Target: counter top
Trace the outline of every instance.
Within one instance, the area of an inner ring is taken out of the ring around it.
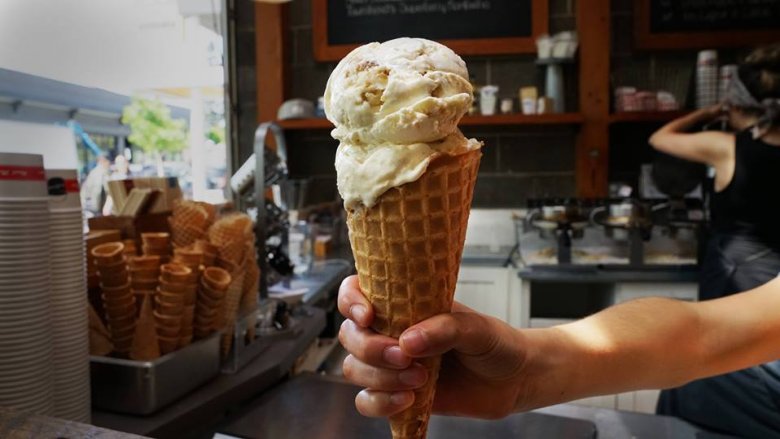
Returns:
[[[6,408],[0,406],[0,438],[82,438],[105,439],[140,439],[141,437],[134,434],[123,433],[93,426],[65,420],[44,416],[20,412]]]
[[[342,259],[327,259],[329,260],[319,261],[314,263],[311,271],[302,276],[297,274],[291,278],[283,280],[270,288],[280,287],[291,290],[307,290],[303,298],[303,303],[309,305],[315,304],[325,297],[329,292],[333,291],[339,286],[343,279],[354,271],[354,265],[350,261]],[[273,298],[273,294],[268,296]]]
[[[573,265],[571,266],[547,266],[525,267],[518,270],[518,276],[524,280],[543,282],[588,283],[656,282],[683,282],[697,283],[699,279],[699,268],[693,265],[667,266],[652,266],[636,267],[616,265],[588,266]]]
[[[229,419],[218,431],[229,435],[248,438],[294,438],[321,439],[338,437],[343,439],[374,438],[391,438],[386,420],[361,417],[354,407],[354,397],[360,388],[336,379],[314,375],[302,375],[275,387]],[[705,437],[700,430],[690,424],[675,418],[584,407],[566,404],[528,413],[513,415],[499,421],[489,421],[439,416],[432,417],[428,439],[454,439],[482,437],[538,437],[603,438],[662,438],[691,439]]]
[[[299,318],[302,331],[296,338],[279,340],[270,345],[264,352],[237,373],[230,375],[221,375],[173,404],[154,415],[145,417],[119,414],[93,410],[92,419],[94,425],[120,431],[155,437],[184,437],[211,427],[224,417],[225,413],[271,387],[289,373],[297,359],[319,335],[326,325],[325,312],[319,309],[306,307],[307,315]]]

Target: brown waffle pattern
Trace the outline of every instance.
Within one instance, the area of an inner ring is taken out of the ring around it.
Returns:
[[[396,338],[407,328],[425,319],[451,310],[468,218],[481,152],[473,151],[461,156],[436,158],[419,180],[389,190],[381,196],[377,204],[368,209],[360,209],[349,212],[347,220],[361,288],[373,306],[376,314],[373,329],[385,335]],[[428,385],[415,391],[415,405],[390,419],[394,439],[425,438],[441,358],[423,360],[429,374]]]

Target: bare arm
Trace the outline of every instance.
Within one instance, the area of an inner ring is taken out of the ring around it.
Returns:
[[[526,395],[520,395],[517,407],[523,410],[593,395],[616,393],[645,388],[665,388],[677,386],[695,379],[726,373],[780,358],[780,281],[776,280],[754,290],[714,301],[692,303],[656,298],[638,300],[614,307],[580,321],[550,329],[526,331],[528,351],[526,371],[530,376]]]
[[[377,334],[369,329],[373,318],[373,310],[359,289],[357,279],[353,276],[343,283],[339,295],[339,309],[349,320],[342,326],[339,338],[350,354],[345,361],[344,372],[350,381],[366,388],[355,401],[361,413],[372,416],[389,416],[411,405],[414,397],[410,390],[420,386],[426,379],[415,363],[416,359],[445,353],[433,408],[441,413],[488,418],[502,417],[512,412],[532,409],[594,395],[618,393],[639,389],[673,387],[695,379],[725,373],[780,358],[780,280],[776,280],[754,290],[714,301],[694,303],[658,298],[641,299],[613,307],[580,321],[548,329],[519,329],[456,304],[452,313],[440,314],[413,326],[397,340]],[[410,374],[420,379],[409,381]]]
[[[712,120],[720,113],[720,106],[698,110],[681,118],[671,121],[653,134],[648,141],[657,150],[680,158],[710,165],[716,166],[725,158],[729,156],[733,142],[733,136],[722,132],[708,131],[693,133],[688,132],[694,125]]]

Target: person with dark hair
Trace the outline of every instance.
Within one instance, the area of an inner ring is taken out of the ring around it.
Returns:
[[[780,204],[771,198],[780,170],[780,43],[755,50],[740,64],[737,75],[727,89],[723,105],[700,110],[669,123],[651,136],[650,143],[659,151],[681,158],[709,165],[715,169],[714,193],[711,199],[712,236],[705,251],[700,282],[700,300],[707,300],[726,296],[749,290],[773,280],[780,272]],[[657,413],[677,416],[717,431],[754,437],[780,437],[780,362],[773,362],[729,374],[695,382],[679,388],[662,392]],[[736,134],[715,131],[687,132],[696,126],[724,115]]]

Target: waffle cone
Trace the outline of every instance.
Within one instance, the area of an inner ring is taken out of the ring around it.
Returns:
[[[256,335],[255,330],[255,326],[257,322],[257,317],[256,312],[259,301],[259,288],[260,272],[254,253],[254,248],[252,247],[249,254],[243,288],[240,308],[242,315],[248,314],[247,342],[254,341]]]
[[[228,288],[223,304],[222,319],[220,323],[222,323],[224,330],[222,338],[222,351],[223,357],[227,355],[232,345],[234,331],[243,292],[243,284],[245,276],[245,272],[244,265],[232,276],[233,280]]]
[[[151,361],[161,356],[159,347],[152,302],[150,296],[146,296],[143,301],[140,314],[136,324],[135,330],[129,355],[130,359],[141,361]]]
[[[191,245],[206,234],[205,229],[194,226],[189,223],[176,221],[172,217],[169,221],[169,226],[171,230],[172,240],[173,244],[178,247],[187,247]]]
[[[177,200],[174,204],[172,211],[172,218],[179,225],[188,224],[200,229],[206,229],[210,224],[210,212],[200,203],[188,200]]]
[[[375,310],[374,330],[388,336],[397,338],[410,326],[438,314],[450,312],[457,279],[474,185],[481,155],[478,150],[458,156],[438,158],[432,161],[425,173],[416,181],[391,189],[380,197],[376,205],[348,212],[347,222],[361,288]],[[430,377],[426,386],[415,391],[415,402],[412,407],[389,419],[394,439],[425,439],[441,360],[440,356],[421,360]]]
[[[111,335],[94,309],[91,305],[88,305],[89,339],[89,351],[90,355],[102,356],[106,356],[112,352],[114,348],[111,339]]]

